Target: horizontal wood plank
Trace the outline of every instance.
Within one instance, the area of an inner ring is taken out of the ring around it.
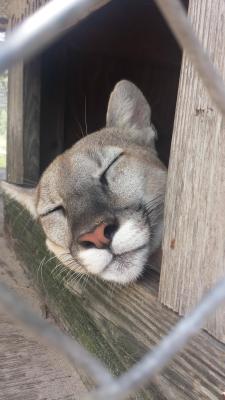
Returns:
[[[59,322],[71,335],[75,337],[90,351],[102,360],[116,376],[129,368],[164,337],[179,319],[177,315],[160,304],[157,299],[158,285],[158,275],[154,272],[148,271],[143,280],[128,287],[123,287],[105,283],[97,279],[89,278],[82,278],[69,272],[58,263],[46,249],[44,242],[44,235],[39,225],[33,221],[25,210],[17,203],[5,198],[5,211],[7,231],[12,235],[14,246],[19,256],[25,263],[36,284],[41,290],[45,300]],[[225,375],[225,346],[219,343],[205,332],[200,332],[186,347],[181,353],[174,358],[163,372],[161,379],[174,393],[176,398],[180,400],[219,400],[224,389]],[[158,383],[151,383],[148,388],[140,392],[135,399],[165,400],[166,398]]]

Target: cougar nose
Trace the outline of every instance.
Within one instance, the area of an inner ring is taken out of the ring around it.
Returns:
[[[79,237],[78,241],[83,247],[87,248],[91,248],[95,247],[100,249],[106,247],[108,247],[118,227],[116,224],[112,224],[102,223],[99,225],[92,231],[84,234]]]

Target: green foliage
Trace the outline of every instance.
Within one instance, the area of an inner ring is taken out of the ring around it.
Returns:
[[[5,168],[6,166],[6,156],[4,154],[0,154],[0,168]]]
[[[1,107],[0,110],[0,168],[5,168],[6,164],[6,142],[7,122],[7,109]],[[0,76],[0,92],[3,96],[7,96],[8,82],[8,78],[7,73],[4,73],[4,74]]]
[[[4,135],[5,136],[6,136],[7,122],[7,110],[4,108],[0,108],[0,136]],[[5,94],[7,97],[8,79],[7,73],[4,73],[4,74],[0,76],[0,93]]]
[[[0,91],[2,92],[6,92],[7,94],[8,80],[8,76],[6,72],[0,76]]]
[[[7,113],[6,109],[0,109],[0,136],[6,136],[7,122]]]

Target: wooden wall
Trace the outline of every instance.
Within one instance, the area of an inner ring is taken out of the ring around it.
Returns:
[[[7,153],[7,180],[14,183],[20,183],[34,184],[38,181],[41,172],[40,163],[40,144],[43,151],[43,146],[41,142],[40,127],[41,117],[41,89],[43,85],[41,81],[42,61],[40,53],[37,57],[26,64],[20,63],[12,67],[9,73],[8,115],[9,113],[8,128]],[[49,1],[47,0],[11,0],[9,10],[9,29],[14,29],[26,18]],[[71,14],[65,22],[65,32],[70,28],[80,22],[100,7],[106,4],[110,0],[98,0],[93,3],[87,1],[84,11],[81,6],[75,15]],[[53,136],[57,133],[53,125],[53,129],[48,130],[48,134]],[[58,125],[58,129],[63,139],[63,126]],[[53,110],[58,116],[59,105],[57,109]],[[56,65],[53,64],[53,70],[56,70]],[[58,153],[63,149],[58,147]],[[60,80],[58,75],[57,82]],[[45,152],[50,149],[44,149]]]
[[[98,2],[106,5],[85,19],[81,23],[67,31],[63,37],[28,64],[14,67],[9,75],[8,174],[8,180],[15,183],[31,183],[37,181],[41,173],[56,156],[69,147],[84,134],[89,133],[104,126],[108,99],[113,86],[121,79],[129,79],[136,83],[144,93],[152,107],[152,119],[159,133],[158,148],[161,159],[168,164],[181,61],[181,53],[173,37],[153,2],[146,0],[114,0],[110,2],[106,1]],[[14,0],[11,4],[10,24],[12,28],[47,1],[38,1]]]
[[[225,275],[225,139],[225,128],[224,119],[214,105],[200,79],[188,59],[184,56],[179,89],[168,179],[165,216],[165,228],[160,289],[160,300],[169,307],[181,314],[185,314],[194,308],[197,303],[215,282]],[[225,44],[224,40],[225,30],[225,1],[219,0],[215,8],[210,0],[199,2],[192,0],[189,6],[189,16],[197,34],[212,60],[225,80]],[[207,330],[220,340],[225,342],[225,306],[223,304],[207,321]]]
[[[39,154],[40,138],[40,64],[38,58],[28,65],[24,66],[23,62],[13,66],[9,72],[8,95],[8,112],[7,147],[7,178],[9,182],[21,184],[23,183],[32,184],[38,180],[40,171],[39,162],[40,158]]]
[[[49,0],[9,0],[8,3],[9,17],[10,29],[12,29],[22,22],[24,19],[31,15],[36,11],[42,6],[46,4]]]
[[[16,64],[9,71],[8,104],[8,121],[7,144],[7,179],[11,182],[20,184],[24,183],[33,184],[38,180],[40,173],[40,60],[37,58],[26,65],[22,62]],[[49,0],[11,0],[8,7],[9,15],[9,24],[8,29],[12,30],[22,22],[25,18]]]
[[[158,147],[160,156],[164,162],[168,164],[170,145],[172,133],[181,61],[181,53],[175,41],[153,2],[141,0],[138,3],[134,0],[114,0],[84,21],[77,27],[73,29],[62,39],[44,53],[42,59],[41,154],[41,171],[45,168],[54,157],[64,149],[69,147],[84,134],[92,132],[104,126],[108,99],[114,85],[121,79],[130,79],[139,86],[151,104],[153,121],[159,133]]]
[[[19,258],[36,287],[41,290],[41,294],[44,299],[45,309],[47,305],[59,324],[65,328],[68,333],[74,337],[89,351],[102,361],[105,365],[116,377],[130,368],[145,355],[147,351],[154,349],[179,320],[179,316],[160,304],[157,299],[158,285],[158,277],[153,271],[149,270],[144,279],[127,287],[105,282],[95,277],[82,277],[66,270],[59,264],[58,260],[51,256],[46,248],[44,234],[38,222],[34,222],[23,207],[5,196],[5,211],[7,231],[13,239],[13,245]],[[156,382],[150,381],[147,387],[129,398],[131,400],[222,400],[224,388],[225,366],[225,346],[218,342],[205,332],[201,332],[193,338],[189,344],[164,368]],[[82,378],[89,389],[93,384],[83,373]]]
[[[169,30],[156,8],[152,0],[113,0],[66,33],[64,37],[25,67],[20,63],[10,70],[9,83],[8,174],[8,181],[19,183],[36,181],[43,170],[56,156],[82,136],[81,130],[86,134],[104,125],[108,97],[115,83],[122,78],[131,79],[141,88],[152,106],[152,117],[159,134],[158,148],[160,156],[167,165],[169,158],[181,62],[181,53]],[[224,272],[225,247],[224,234],[225,217],[224,210],[224,161],[225,157],[224,136],[224,122],[207,95],[190,63],[184,56],[179,88],[167,190],[164,249],[160,289],[160,301],[182,314],[193,308],[203,294]],[[189,1],[189,14],[193,24],[204,45],[224,76],[225,66],[224,27],[225,11],[224,0],[219,0],[216,8],[210,0],[202,2]],[[41,2],[35,1],[13,0],[14,10],[11,14],[12,27],[28,15]],[[221,340],[225,340],[224,308],[220,308],[208,324],[209,331]]]

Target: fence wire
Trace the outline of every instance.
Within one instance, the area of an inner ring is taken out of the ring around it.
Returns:
[[[82,368],[96,383],[100,387],[86,396],[86,400],[117,400],[125,398],[155,377],[168,362],[187,342],[201,327],[204,321],[225,299],[225,277],[214,287],[195,309],[194,311],[180,321],[174,328],[161,342],[158,346],[144,356],[142,360],[135,365],[127,372],[117,379],[113,378],[104,366],[74,340],[70,338],[37,315],[14,293],[4,285],[0,283],[0,300],[3,305],[9,311],[20,321],[26,325],[34,332],[61,350],[66,358],[76,367]],[[0,61],[0,73],[19,60],[25,60],[35,54],[61,34],[64,28],[68,17],[74,17],[74,24],[79,20],[81,13],[84,17],[95,4],[98,8],[98,0],[53,0],[15,29],[1,48]],[[154,0],[184,51],[186,52],[198,72],[214,102],[225,116],[225,86],[220,76],[212,64],[193,31],[187,17],[186,12],[179,0]],[[168,398],[174,398],[173,393],[168,394]]]
[[[48,45],[62,35],[65,30],[65,28],[77,23],[88,15],[90,11],[96,9],[101,5],[108,2],[109,0],[102,1],[98,0],[52,0],[28,18],[19,26],[10,33],[5,43],[1,46],[0,65],[0,73],[1,73],[15,63],[21,60],[25,61],[42,50]]]

